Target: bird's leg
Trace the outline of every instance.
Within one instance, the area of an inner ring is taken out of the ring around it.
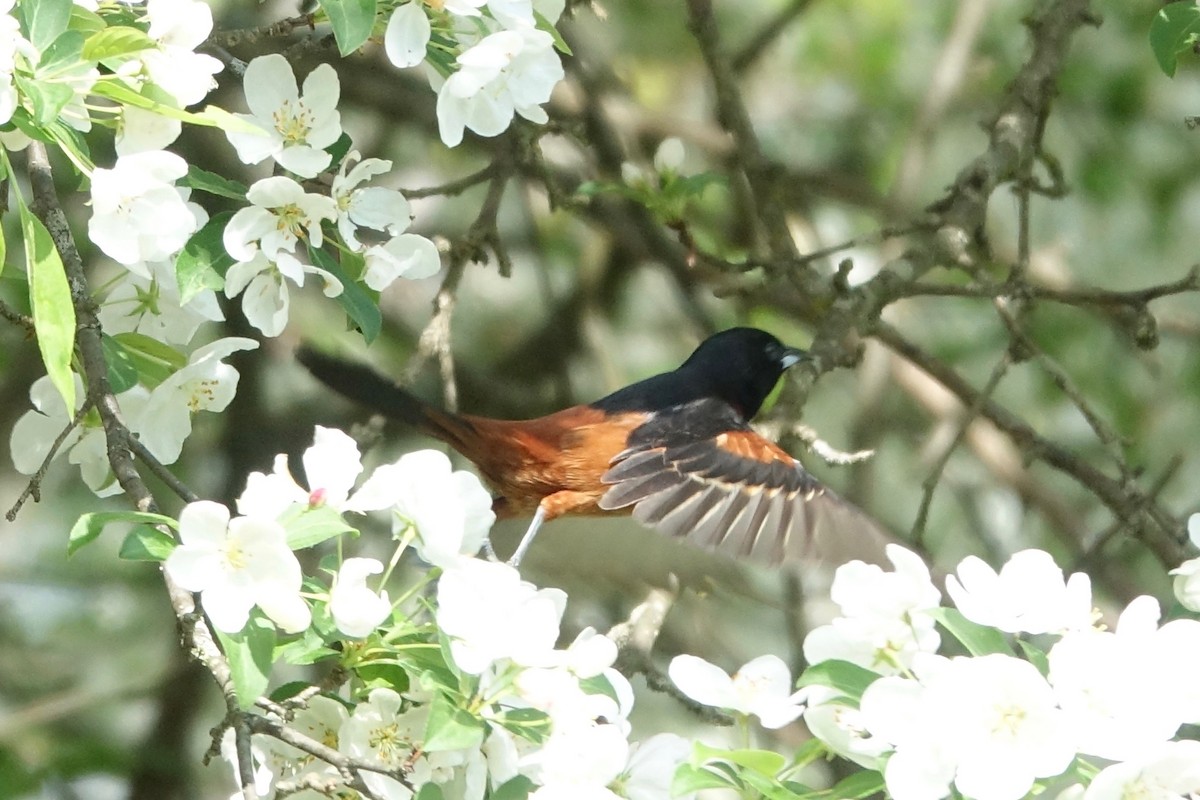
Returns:
[[[488,561],[498,563],[500,560],[492,544],[489,536],[483,540],[482,547],[484,554]]]
[[[518,567],[526,552],[531,545],[546,517],[546,512],[544,507],[540,503],[528,528],[513,554],[507,562],[508,565],[515,568]]]

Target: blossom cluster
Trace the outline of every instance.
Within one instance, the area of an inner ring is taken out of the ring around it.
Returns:
[[[547,27],[556,21],[564,8],[564,0],[452,0],[434,5],[412,0],[397,7],[389,19],[384,40],[386,55],[399,68],[415,67],[428,59],[433,88],[437,91],[437,115],[442,142],[450,148],[460,143],[467,128],[482,136],[496,136],[507,129],[516,115],[541,124],[549,119],[542,107],[564,75],[554,36],[539,24],[539,17]],[[432,50],[428,47],[435,32],[443,40],[452,42],[456,57],[452,66],[438,59],[443,49]]]
[[[179,458],[184,442],[192,431],[192,416],[199,411],[221,412],[234,398],[239,378],[237,370],[224,362],[232,353],[257,348],[257,341],[239,337],[227,337],[196,349],[186,361],[150,390],[136,384],[117,395],[126,426],[161,463],[172,464]],[[58,435],[68,428],[84,402],[82,381],[76,374],[76,407],[69,410],[47,375],[35,381],[30,391],[33,408],[18,419],[12,430],[10,443],[14,466],[22,474],[33,474],[38,470]],[[70,462],[79,465],[85,482],[99,497],[121,492],[109,465],[105,432],[97,419],[86,418],[71,430],[55,455],[66,453]]]
[[[1113,631],[1104,629],[1093,612],[1090,582],[1082,572],[1066,578],[1047,553],[1034,550],[1018,552],[997,572],[972,556],[947,581],[947,590],[957,609],[940,608],[939,593],[918,557],[894,545],[887,552],[896,569],[890,573],[856,562],[840,568],[832,592],[844,615],[808,635],[804,652],[814,662],[832,659],[869,671],[869,683],[856,701],[829,686],[809,685],[805,718],[813,732],[834,751],[883,774],[889,794],[897,800],[935,800],[956,793],[981,800],[1017,800],[1053,778],[1069,783],[1099,772],[1082,793],[1089,800],[1136,796],[1187,796],[1200,791],[1196,741],[1174,741],[1182,725],[1200,723],[1200,690],[1192,673],[1200,653],[1200,620],[1176,619],[1160,625],[1159,603],[1147,595],[1134,599],[1121,613]],[[940,639],[932,629],[935,620],[957,637],[972,655],[948,657],[937,654]],[[1024,657],[1018,657],[1005,633],[1014,635]]]
[[[423,784],[455,785],[455,796],[479,798],[513,780],[531,781],[535,798],[663,798],[675,769],[691,751],[681,737],[663,734],[634,745],[629,740],[633,692],[627,680],[612,667],[618,651],[612,640],[585,628],[567,648],[557,648],[566,597],[560,590],[533,587],[508,565],[475,558],[493,520],[489,496],[473,474],[453,471],[445,455],[435,451],[412,452],[358,480],[364,471],[357,447],[343,431],[317,427],[314,444],[302,456],[308,486],[295,481],[285,455],[277,457],[272,471],[251,474],[234,515],[220,504],[200,500],[187,506],[179,517],[179,543],[165,559],[166,573],[180,586],[196,593],[214,628],[226,635],[250,635],[255,614],[298,642],[345,640],[343,663],[351,672],[371,667],[376,656],[405,663],[406,679],[386,684],[355,682],[341,695],[312,697],[287,725],[383,772],[364,771],[363,780],[379,797],[408,799]],[[369,557],[344,557],[328,585],[304,577],[294,550],[346,532],[341,514],[386,512],[398,543],[391,566]],[[255,770],[260,793],[267,797],[277,782],[317,778],[337,781],[337,769],[269,736],[254,738]],[[382,586],[400,554],[412,542],[418,556],[439,572],[429,603],[406,605],[392,601]],[[402,641],[416,652],[438,651],[439,636],[447,641],[442,655],[404,661],[405,648],[389,649],[388,642]],[[454,726],[447,726],[448,707],[457,708]],[[324,522],[306,519],[324,511]],[[368,580],[382,573],[377,589]]]

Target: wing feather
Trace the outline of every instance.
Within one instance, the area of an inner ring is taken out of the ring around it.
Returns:
[[[681,537],[697,545],[772,564],[790,560],[826,559],[835,562],[855,557],[878,562],[890,537],[874,521],[822,485],[787,453],[729,413],[703,414],[703,409],[685,408],[674,422],[662,412],[629,435],[629,448],[616,456],[602,480],[611,486],[598,502],[601,509],[610,510],[633,506],[633,518],[670,536]]]

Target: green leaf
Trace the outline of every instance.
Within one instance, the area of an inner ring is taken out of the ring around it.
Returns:
[[[331,165],[330,169],[333,170],[342,163],[353,144],[353,140],[347,133],[343,132],[336,142],[324,149],[331,155]]]
[[[872,770],[864,770],[852,774],[840,781],[827,792],[834,798],[841,798],[845,800],[860,800],[869,796],[882,793],[885,787],[883,776],[880,772]]]
[[[293,697],[310,688],[311,684],[306,681],[291,681],[281,685],[271,692],[269,696],[273,702],[280,703]]]
[[[71,9],[70,16],[69,28],[85,33],[93,33],[104,29],[107,25],[103,17],[78,5],[73,4]]]
[[[549,736],[551,723],[548,714],[540,710],[529,708],[515,708],[506,710],[498,720],[509,732],[535,744],[543,744]]]
[[[135,386],[139,381],[138,367],[132,356],[119,341],[107,334],[102,334],[102,347],[107,367],[109,382],[114,393],[121,393]]]
[[[66,29],[71,16],[72,0],[26,0],[20,4],[19,13],[20,19],[24,23],[22,27],[27,39],[39,52],[43,51]]]
[[[92,88],[92,93],[109,99],[119,103],[151,111],[163,116],[192,124],[219,128],[226,131],[245,132],[261,132],[261,128],[215,106],[208,106],[198,113],[188,112],[135,91],[118,80],[109,78],[97,81]],[[154,87],[148,83],[144,91],[150,92]]]
[[[47,49],[41,53],[36,72],[39,77],[46,78],[52,77],[71,68],[77,68],[82,59],[81,53],[86,35],[78,31],[67,30],[57,37]]]
[[[157,528],[144,525],[140,525],[129,532],[121,544],[118,554],[119,558],[126,560],[139,561],[165,561],[177,545],[175,539]]]
[[[49,135],[50,141],[58,146],[80,171],[85,173],[90,172],[94,166],[90,156],[90,150],[82,134],[64,123],[61,118],[54,120],[44,128]]]
[[[740,788],[740,784],[731,776],[707,767],[696,766],[684,763],[677,768],[671,784],[670,795],[674,797],[690,794],[707,789]]]
[[[188,173],[182,180],[183,185],[215,195],[243,202],[246,202],[247,187],[238,182],[200,168],[193,165],[189,165]]]
[[[76,318],[63,263],[47,229],[23,202],[18,202],[23,235],[33,320],[40,352],[50,378],[64,400],[69,414],[75,410],[75,380],[71,367],[74,345]]]
[[[410,685],[408,673],[404,668],[396,664],[374,662],[354,666],[354,671],[365,684],[371,688],[385,687],[400,692],[407,691]]]
[[[877,673],[850,662],[835,660],[830,660],[817,663],[807,668],[798,678],[798,686],[820,685],[833,688],[854,702],[859,701],[867,687],[881,676]]]
[[[224,229],[233,215],[230,211],[216,214],[188,240],[177,257],[175,267],[181,304],[186,304],[203,290],[221,290],[224,285],[224,274],[236,260],[224,249],[223,238]]]
[[[1018,639],[1017,643],[1025,656],[1038,670],[1046,678],[1049,674],[1049,664],[1047,654],[1039,648],[1023,639]]]
[[[257,699],[264,694],[268,685],[276,634],[275,630],[269,621],[258,615],[253,615],[244,630],[236,634],[227,634],[220,631],[215,631],[230,664],[232,678],[239,705],[243,710],[252,707]]]
[[[106,526],[115,522],[162,524],[177,528],[178,523],[172,518],[153,513],[121,510],[123,511],[90,512],[82,515],[73,526],[69,534],[68,545],[68,555],[72,555],[85,545],[96,539]]]
[[[750,749],[727,750],[710,747],[701,743],[695,743],[693,760],[698,759],[705,761],[716,760],[736,764],[769,776],[774,776],[780,772],[788,761],[781,754],[769,751]]]
[[[1189,51],[1200,35],[1200,4],[1193,1],[1172,3],[1161,8],[1152,20],[1149,31],[1150,46],[1161,69],[1167,76],[1174,77],[1179,55]]]
[[[1003,633],[995,629],[970,621],[957,609],[942,607],[928,611],[935,620],[948,632],[964,646],[971,655],[977,656],[993,654],[1015,655]]]
[[[297,639],[277,648],[275,657],[293,665],[308,665],[331,656],[338,656],[339,652],[327,646],[314,625],[308,629]]]
[[[291,513],[284,516],[280,521],[287,532],[287,544],[290,549],[297,550],[307,548],[326,540],[345,533],[358,534],[357,530],[347,524],[339,512],[327,505],[315,506],[302,506],[298,514]]]
[[[83,43],[81,55],[85,61],[100,61],[130,54],[155,47],[155,42],[144,32],[136,28],[127,26],[112,26],[94,33]]]
[[[153,388],[186,364],[186,358],[182,353],[166,344],[146,335],[135,332],[125,332],[112,336],[124,349],[127,355],[136,366],[141,382],[149,388]]]
[[[20,74],[15,74],[14,78],[19,91],[29,102],[32,108],[33,123],[44,127],[57,118],[65,106],[70,102],[74,95],[73,90],[64,83],[52,83],[28,78]]]
[[[802,795],[798,794],[777,780],[773,778],[754,771],[743,771],[738,775],[747,785],[757,791],[761,796],[770,800],[802,800]]]
[[[373,342],[380,332],[382,325],[382,316],[375,298],[359,283],[326,251],[309,246],[308,251],[314,265],[331,273],[343,283],[343,290],[337,299],[350,318],[358,328],[367,344]]]
[[[431,752],[476,748],[482,742],[485,730],[483,722],[460,707],[445,694],[438,693],[432,702],[425,732],[424,751]]]
[[[136,332],[125,332],[113,335],[120,343],[130,351],[140,351],[168,365],[174,371],[186,365],[187,357],[181,352],[175,348],[147,335]]]
[[[547,33],[552,37],[555,48],[566,55],[572,55],[574,54],[553,23],[541,13],[534,9],[535,27]]]
[[[346,56],[353,52],[365,43],[370,36],[375,22],[376,0],[317,0],[320,6],[330,21],[341,55]]]
[[[444,795],[440,786],[432,781],[423,784],[412,800],[444,800]]]
[[[531,779],[523,775],[517,775],[494,790],[489,796],[489,800],[526,800],[536,786]]]

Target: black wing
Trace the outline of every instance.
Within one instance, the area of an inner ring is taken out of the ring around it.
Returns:
[[[628,448],[616,456],[602,480],[611,487],[598,503],[602,509],[613,510],[633,506],[633,518],[662,532],[735,557],[747,557],[770,564],[815,559],[837,563],[854,558],[881,562],[885,543],[891,539],[875,522],[820,483],[783,449],[754,432],[735,410],[718,400],[701,400],[658,414],[630,434]]]

